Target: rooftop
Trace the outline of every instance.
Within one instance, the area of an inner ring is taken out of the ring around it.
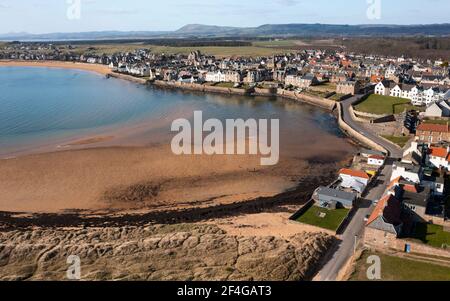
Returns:
[[[330,188],[326,187],[319,187],[316,192],[321,195],[333,197],[341,199],[349,200],[353,200],[356,199],[357,195],[353,193],[346,192],[335,189]]]

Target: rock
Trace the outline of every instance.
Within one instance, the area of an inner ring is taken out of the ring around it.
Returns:
[[[238,237],[229,235],[214,225],[174,224],[176,225],[154,225],[143,228],[135,227],[110,228],[60,229],[40,229],[6,232],[0,232],[0,280],[65,280],[68,267],[67,258],[71,255],[79,256],[81,261],[81,274],[83,280],[269,280],[289,280],[293,281],[310,279],[314,275],[318,263],[335,238],[325,234],[301,233],[286,240],[274,237]]]

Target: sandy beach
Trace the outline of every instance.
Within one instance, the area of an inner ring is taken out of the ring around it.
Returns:
[[[0,60],[0,67],[39,67],[54,68],[71,69],[75,69],[87,71],[95,72],[99,74],[104,75],[112,74],[112,71],[106,65],[94,64],[83,63],[73,62],[49,61],[20,61]]]

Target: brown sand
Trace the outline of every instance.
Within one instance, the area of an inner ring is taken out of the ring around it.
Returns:
[[[266,213],[243,215],[227,218],[213,220],[211,223],[222,229],[227,233],[231,235],[246,237],[255,236],[261,237],[272,236],[287,239],[297,234],[305,232],[312,233],[326,233],[330,235],[334,235],[333,232],[320,229],[316,227],[310,226],[292,221],[289,220],[290,216],[295,212],[281,212],[277,213]]]
[[[0,211],[49,212],[59,212],[70,209],[85,210],[97,210],[122,209],[126,210],[153,209],[164,210],[202,205],[207,206],[231,203],[237,201],[252,199],[261,196],[272,196],[294,185],[293,178],[280,176],[290,170],[302,170],[306,168],[304,161],[283,161],[277,167],[261,169],[258,156],[173,156],[168,145],[144,148],[101,148],[42,154],[4,160],[0,160],[0,188],[1,194]]]
[[[75,69],[94,72],[104,75],[112,74],[112,71],[105,65],[96,64],[92,64],[73,62],[48,61],[20,61],[0,60],[0,66],[23,67],[39,67],[56,68],[71,69]]]

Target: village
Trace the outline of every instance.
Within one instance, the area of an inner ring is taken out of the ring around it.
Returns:
[[[448,62],[443,60],[421,60],[413,58],[355,54],[336,50],[307,50],[264,57],[216,57],[193,50],[189,55],[168,55],[143,48],[129,52],[110,54],[91,54],[95,47],[83,54],[78,53],[77,46],[40,43],[9,43],[0,50],[0,60],[47,61],[58,61],[108,65],[113,73],[124,74],[142,79],[146,82],[189,89],[208,86],[219,88],[214,92],[273,95],[288,95],[338,112],[341,128],[362,146],[351,165],[339,171],[336,181],[326,186],[317,187],[310,201],[291,217],[292,221],[310,225],[332,232],[344,241],[335,254],[341,257],[339,265],[332,267],[325,266],[319,274],[324,280],[335,279],[336,273],[351,258],[356,247],[363,246],[379,250],[394,250],[408,254],[416,253],[450,259],[450,176],[450,70]]]

